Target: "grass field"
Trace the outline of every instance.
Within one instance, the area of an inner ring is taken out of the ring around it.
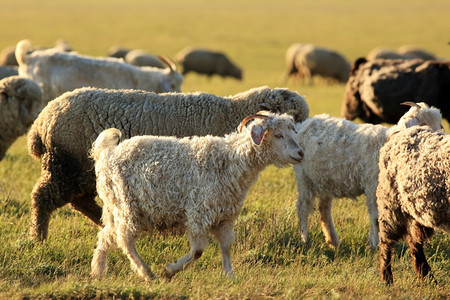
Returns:
[[[450,236],[438,232],[426,246],[426,253],[434,276],[423,281],[416,279],[406,243],[397,244],[393,262],[394,284],[388,287],[380,282],[378,273],[379,253],[367,247],[369,224],[364,195],[356,201],[345,199],[336,201],[332,212],[342,244],[338,252],[325,244],[316,212],[310,218],[311,245],[300,244],[295,206],[297,194],[292,168],[279,169],[270,167],[264,171],[249,193],[240,216],[235,224],[236,242],[231,251],[236,280],[222,277],[220,252],[214,240],[194,267],[178,274],[169,282],[161,276],[150,284],[142,280],[130,269],[129,260],[119,251],[109,251],[109,271],[105,278],[95,281],[89,276],[91,259],[96,242],[97,228],[85,218],[68,207],[58,210],[51,220],[48,241],[36,243],[28,239],[30,202],[29,195],[40,172],[40,165],[27,154],[25,137],[20,137],[0,163],[0,299],[40,298],[87,299],[93,298],[236,299],[318,299],[450,299]],[[214,77],[210,79],[193,74],[186,75],[183,91],[205,91],[224,96],[237,93],[257,86],[277,87],[284,68],[284,54],[289,45],[296,42],[309,42],[338,50],[352,61],[379,46],[395,49],[404,44],[416,45],[443,57],[450,57],[449,34],[450,1],[444,0],[381,1],[283,0],[173,1],[153,0],[108,1],[0,0],[0,48],[16,44],[20,39],[29,38],[37,45],[52,46],[57,39],[64,38],[80,53],[96,56],[105,55],[111,45],[145,49],[153,53],[172,56],[186,46],[200,46],[225,51],[244,71],[244,81]],[[137,249],[157,275],[163,275],[164,265],[184,255],[189,249],[187,240],[181,236],[162,236],[156,235],[142,235]],[[345,85],[327,86],[317,79],[313,86],[296,84],[291,81],[285,86],[306,96],[312,115],[325,112],[339,117]]]

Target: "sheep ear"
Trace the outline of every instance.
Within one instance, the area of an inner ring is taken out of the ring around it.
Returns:
[[[251,136],[253,141],[256,145],[260,145],[264,137],[267,130],[267,129],[262,126],[256,125],[252,127],[251,132]]]

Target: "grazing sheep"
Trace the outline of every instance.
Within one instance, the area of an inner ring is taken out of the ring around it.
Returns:
[[[123,90],[106,90],[91,88],[85,88],[66,93],[48,104],[41,113],[30,130],[28,137],[29,152],[34,157],[41,160],[41,174],[31,194],[31,236],[41,239],[46,239],[50,214],[56,209],[68,203],[96,223],[100,225],[101,208],[95,203],[95,177],[92,160],[87,157],[92,144],[104,128],[115,127],[121,130],[127,138],[137,135],[160,135],[181,137],[196,135],[210,135],[222,136],[233,131],[244,117],[262,110],[268,110],[279,113],[289,112],[298,123],[308,117],[309,109],[304,99],[296,93],[285,89],[270,89],[266,87],[259,87],[230,97],[220,97],[205,93],[179,93],[157,94],[143,91]]]
[[[397,50],[398,53],[402,55],[409,56],[425,60],[436,60],[437,58],[435,55],[423,49],[417,47],[406,45],[399,47]]]
[[[361,57],[353,64],[351,75],[347,83],[342,107],[341,116],[348,120],[359,118],[366,122],[377,124],[383,122],[395,124],[407,110],[398,104],[404,101],[425,102],[440,109],[444,118],[450,120],[450,78],[450,61],[425,61],[417,59],[413,60],[380,60],[368,61]]]
[[[42,94],[38,85],[30,79],[22,78],[18,76],[11,76],[0,80],[0,160],[2,160],[8,149],[18,137],[25,134],[38,115],[42,107]]]
[[[416,57],[407,53],[400,53],[384,48],[374,48],[374,49],[370,51],[366,57],[367,60],[371,61],[377,59],[415,59]]]
[[[130,49],[121,47],[122,46],[112,46],[108,51],[108,56],[111,57],[123,59],[125,59],[126,54],[130,51]]]
[[[6,78],[7,77],[14,76],[18,75],[18,73],[17,69],[11,66],[0,66],[0,79]]]
[[[124,60],[128,63],[137,66],[149,66],[164,69],[166,66],[160,58],[145,51],[140,49],[136,49],[128,52],[125,56]]]
[[[415,271],[420,277],[425,277],[431,269],[426,259],[423,247],[426,239],[431,238],[435,230],[441,230],[450,234],[450,178],[449,174],[450,164],[450,136],[425,126],[417,126],[413,128],[403,130],[391,135],[386,143],[380,150],[379,169],[379,183],[376,193],[379,212],[380,242],[380,272],[382,280],[389,284],[393,282],[391,259],[394,244],[407,235],[409,245]]]
[[[287,50],[285,56],[286,71],[284,73],[281,80],[281,83],[284,84],[286,83],[291,75],[293,75],[296,77],[301,78],[300,74],[298,74],[298,70],[295,64],[295,60],[297,55],[300,51],[306,44],[299,43],[295,43],[291,45],[290,45]]]
[[[381,125],[363,124],[357,124],[343,119],[331,117],[325,114],[312,117],[297,125],[297,140],[305,151],[304,161],[298,165],[294,166],[298,192],[297,211],[302,242],[308,242],[308,217],[314,207],[314,198],[318,197],[319,201],[320,222],[326,241],[330,246],[337,247],[340,242],[337,235],[331,212],[333,198],[354,198],[365,193],[370,220],[369,244],[372,248],[376,248],[378,241],[378,216],[375,196],[378,176],[378,152],[385,142],[388,133],[403,128],[421,124],[428,124],[438,130],[441,126],[440,111],[434,108],[430,108],[425,104],[420,104],[424,107],[413,106],[402,118],[397,125],[389,129]],[[412,104],[408,102],[404,104]]]
[[[19,42],[16,48],[16,57],[19,63],[19,75],[30,78],[39,84],[43,91],[43,99],[46,103],[67,91],[86,86],[104,88],[127,89],[139,89],[157,92],[180,92],[183,79],[181,75],[177,72],[175,63],[169,61],[165,61],[169,68],[162,70],[158,68],[133,66],[118,59],[112,58],[96,58],[79,55],[73,52],[62,52],[56,49],[38,50],[28,54],[31,44],[27,39]]]
[[[225,77],[229,76],[242,81],[242,70],[231,61],[224,53],[211,51],[206,49],[190,48],[191,47],[181,50],[175,57],[176,61],[183,66],[182,74],[184,75],[191,71],[210,76],[216,74]]]
[[[155,276],[136,251],[135,242],[142,231],[184,229],[191,245],[191,251],[184,257],[167,266],[166,276],[170,278],[178,272],[192,265],[202,254],[208,243],[208,237],[211,232],[218,242],[222,253],[223,272],[233,278],[233,273],[230,255],[230,246],[234,239],[233,225],[239,214],[246,196],[250,188],[256,181],[261,171],[271,164],[281,167],[291,164],[298,164],[303,158],[303,149],[296,143],[293,117],[286,115],[259,114],[246,117],[240,126],[240,131],[221,137],[210,136],[178,138],[172,137],[137,136],[119,143],[121,132],[116,129],[107,129],[101,133],[92,148],[99,196],[104,203],[102,217],[104,227],[98,235],[98,242],[92,263],[92,275],[97,276],[105,275],[107,262],[107,249],[120,247],[128,257],[134,270],[141,276],[149,280]],[[243,128],[251,119],[258,119],[247,128]]]
[[[311,44],[308,44],[301,48],[298,52],[295,59],[295,66],[298,70],[299,76],[309,79],[311,85],[312,83],[312,77],[316,75],[332,81],[336,81],[340,83],[345,83],[348,79],[350,71],[350,64],[343,55],[333,50],[315,46]]]

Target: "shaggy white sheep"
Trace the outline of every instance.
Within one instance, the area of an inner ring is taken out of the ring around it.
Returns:
[[[10,76],[0,80],[0,161],[4,157],[8,149],[18,137],[25,134],[38,115],[42,107],[42,94],[40,88],[36,83],[29,79],[16,76]]]
[[[63,52],[55,48],[43,50],[37,50],[29,53],[31,45],[30,41],[26,40],[21,40],[16,47],[16,57],[19,64],[19,75],[33,80],[41,86],[43,93],[43,99],[45,103],[68,91],[87,86],[94,87],[116,89],[140,89],[159,93],[164,92],[180,92],[183,79],[182,75],[177,72],[176,66],[173,62],[166,60],[168,68],[164,69],[149,67],[139,67],[128,64],[122,60],[110,57],[98,58],[80,55],[74,52]]]
[[[450,135],[435,130],[427,126],[417,126],[391,134],[387,142],[380,150],[379,169],[379,182],[376,194],[379,213],[380,241],[380,272],[382,280],[389,284],[393,282],[391,259],[394,244],[406,235],[409,245],[415,271],[420,277],[425,277],[431,269],[426,259],[423,247],[426,240],[432,236],[435,230],[441,230],[450,234],[450,140]]]
[[[126,138],[138,135],[165,135],[181,137],[195,135],[213,135],[222,136],[233,131],[239,124],[242,119],[261,110],[268,110],[280,113],[288,112],[298,122],[308,118],[309,110],[305,101],[298,93],[285,89],[271,89],[267,87],[261,87],[227,97],[221,97],[206,93],[179,93],[157,94],[149,92],[128,90],[107,90],[91,88],[85,88],[66,93],[48,104],[34,123],[28,134],[29,151],[32,156],[41,160],[41,176],[36,183],[31,195],[31,236],[41,239],[46,238],[51,214],[54,210],[69,203],[100,226],[101,208],[95,201],[95,177],[92,160],[87,157],[92,144],[100,132],[109,127],[115,127],[121,130]]]
[[[142,231],[184,229],[192,249],[189,254],[167,266],[166,276],[169,277],[193,264],[202,254],[208,243],[208,235],[212,233],[220,245],[224,273],[233,277],[230,255],[230,246],[234,239],[233,224],[239,214],[248,190],[266,166],[273,164],[279,167],[299,163],[303,157],[303,150],[295,140],[294,123],[292,117],[285,115],[259,114],[246,117],[240,127],[241,133],[232,133],[224,137],[203,136],[179,139],[172,137],[138,136],[119,143],[121,132],[116,129],[105,130],[99,135],[92,148],[92,155],[94,159],[98,193],[104,204],[102,218],[104,225],[98,236],[98,242],[92,262],[92,275],[99,276],[106,274],[107,250],[112,247],[120,247],[128,257],[134,270],[145,279],[151,279],[155,276],[136,251],[135,242]],[[246,122],[259,118],[247,128],[243,129]]]
[[[294,166],[298,192],[297,211],[302,242],[308,242],[308,216],[313,210],[315,197],[319,198],[319,208],[321,225],[326,241],[330,246],[337,247],[340,242],[338,238],[331,213],[332,199],[345,197],[354,198],[362,194],[366,194],[366,202],[370,218],[369,245],[374,248],[378,245],[378,217],[375,194],[377,186],[378,170],[378,152],[386,141],[387,133],[396,131],[400,128],[408,127],[420,124],[429,124],[436,129],[441,129],[441,120],[439,110],[420,104],[424,107],[413,106],[402,118],[397,125],[389,129],[380,125],[364,124],[358,124],[339,118],[331,117],[325,114],[312,117],[297,125],[297,140],[305,151],[305,157],[302,164]]]

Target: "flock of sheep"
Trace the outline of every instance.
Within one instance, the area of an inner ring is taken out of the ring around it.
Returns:
[[[327,243],[334,248],[340,244],[331,214],[332,198],[356,197],[365,193],[370,220],[369,244],[373,248],[379,246],[381,279],[393,283],[391,265],[392,247],[402,237],[407,236],[416,273],[423,277],[430,271],[423,249],[424,242],[437,229],[450,233],[450,157],[450,137],[442,130],[441,119],[450,117],[450,61],[400,58],[358,59],[352,66],[336,51],[308,44],[293,44],[286,52],[287,69],[282,81],[294,76],[299,79],[320,75],[347,84],[341,119],[324,114],[310,117],[307,103],[299,94],[288,89],[259,87],[225,98],[202,92],[182,93],[183,75],[191,71],[209,75],[216,74],[242,79],[242,71],[222,53],[192,48],[183,49],[175,59],[185,68],[181,75],[171,58],[152,56],[142,50],[112,49],[109,57],[93,57],[77,54],[65,42],[49,49],[33,49],[29,40],[22,40],[15,47],[14,57],[18,65],[17,73],[7,73],[0,82],[0,160],[17,137],[27,133],[29,154],[41,162],[41,175],[31,193],[30,237],[39,240],[47,239],[51,213],[68,203],[99,226],[98,242],[92,262],[92,276],[103,276],[107,271],[107,249],[120,247],[127,256],[134,270],[146,280],[155,276],[136,251],[135,242],[142,231],[182,229],[190,241],[191,251],[184,257],[167,266],[166,276],[170,277],[194,263],[202,255],[211,233],[220,245],[224,274],[234,277],[229,250],[234,238],[233,225],[239,214],[247,193],[265,167],[272,164],[278,167],[293,165],[298,189],[297,210],[301,241],[308,242],[308,216],[312,211],[317,196],[321,224]],[[351,121],[356,118],[372,123],[358,124]],[[103,202],[102,208],[94,201],[97,194]],[[396,123],[389,128],[375,123]]]

